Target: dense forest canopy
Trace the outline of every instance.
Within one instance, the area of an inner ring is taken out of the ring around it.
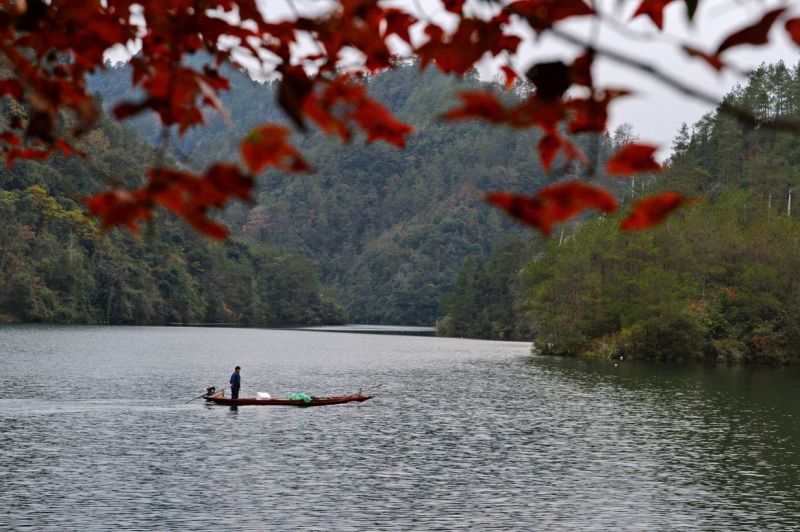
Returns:
[[[492,277],[511,276],[502,300],[494,300],[494,306],[514,310],[494,313],[495,326],[487,329],[487,318],[479,314],[486,307],[475,297],[470,279],[487,281],[481,274],[503,257],[497,251],[485,264],[468,264],[460,274],[457,290],[448,297],[446,331],[476,331],[479,336],[496,337],[530,327],[537,350],[546,353],[710,361],[800,363],[800,305],[800,218],[792,198],[800,184],[800,139],[796,135],[743,125],[719,110],[678,132],[666,174],[649,186],[657,190],[674,189],[703,199],[699,205],[680,213],[660,227],[644,233],[628,234],[618,232],[612,219],[602,218],[575,226],[563,240],[550,240],[546,250],[521,268],[514,260]],[[758,68],[748,82],[732,91],[725,100],[752,109],[752,113],[776,119],[800,116],[800,64],[790,69],[781,63]]]
[[[344,146],[320,132],[310,132],[297,141],[314,170],[307,176],[268,171],[255,187],[256,205],[233,205],[222,217],[233,234],[250,242],[269,243],[302,255],[318,263],[322,281],[333,289],[352,322],[431,325],[442,315],[440,303],[443,294],[453,286],[460,266],[467,256],[482,260],[496,244],[513,234],[522,234],[524,229],[481,201],[486,192],[505,189],[534,191],[555,178],[536,161],[534,148],[542,135],[520,133],[474,121],[449,126],[438,119],[458,90],[473,89],[491,90],[510,104],[523,98],[495,84],[480,81],[476,76],[461,80],[430,67],[420,76],[417,65],[412,64],[372,76],[366,86],[370,95],[386,103],[393,114],[417,127],[403,151],[381,144],[366,144],[359,138]],[[199,169],[215,159],[238,160],[238,147],[230,131],[245,131],[260,121],[279,114],[274,102],[277,82],[258,84],[242,72],[229,72],[233,89],[223,97],[222,104],[232,111],[230,123],[215,115],[206,126],[173,140],[176,156]],[[125,97],[125,66],[91,79],[91,86],[100,92],[109,106]],[[610,152],[628,140],[623,136],[576,136],[573,141],[603,166]],[[132,124],[153,143],[158,143],[153,117],[143,116]],[[564,180],[573,179],[579,171],[561,155],[553,162]],[[595,178],[615,190],[625,190],[628,185],[599,175]]]
[[[248,244],[232,238],[224,244],[213,243],[170,218],[150,227],[142,239],[123,232],[102,233],[96,220],[86,217],[80,202],[85,196],[103,189],[112,178],[134,187],[143,180],[146,166],[163,156],[137,139],[137,134],[103,118],[81,141],[80,148],[90,153],[85,159],[54,157],[45,162],[24,161],[0,170],[0,321],[75,323],[138,324],[214,323],[268,326],[303,324],[340,323],[344,318],[343,310],[323,293],[316,268],[306,259],[266,245]],[[8,107],[0,115],[0,120],[8,120]]]

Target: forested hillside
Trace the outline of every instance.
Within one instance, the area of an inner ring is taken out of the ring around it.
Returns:
[[[234,239],[223,245],[210,242],[164,214],[162,222],[147,229],[142,239],[120,230],[102,236],[95,220],[87,218],[80,203],[83,197],[103,189],[110,183],[136,185],[142,181],[146,167],[162,156],[138,140],[136,132],[103,119],[78,145],[88,155],[84,158],[54,156],[46,162],[19,161],[11,168],[0,168],[0,321],[125,324],[220,323],[243,325],[272,325],[337,323],[343,321],[342,309],[323,294],[315,267],[308,260],[270,246],[249,244]],[[0,118],[3,122],[19,111],[4,101]]]
[[[519,307],[520,290],[524,290],[522,268],[541,253],[544,243],[539,239],[532,239],[525,234],[509,238],[495,247],[487,258],[468,257],[460,270],[452,291],[443,297],[443,308],[446,316],[437,322],[437,334],[444,336],[450,336],[528,341],[531,337],[531,325]]]
[[[268,173],[258,183],[258,202],[253,208],[230,208],[224,217],[236,234],[251,242],[266,243],[301,254],[318,265],[323,283],[331,287],[353,322],[432,325],[442,314],[440,298],[454,286],[462,263],[469,257],[480,260],[512,234],[530,234],[482,201],[484,192],[503,189],[533,192],[549,179],[539,165],[536,150],[537,135],[479,122],[443,123],[437,117],[455,104],[457,90],[483,84],[474,77],[461,82],[430,67],[420,75],[417,64],[378,75],[369,81],[368,91],[417,129],[404,150],[383,143],[367,144],[358,137],[347,146],[313,131],[293,139],[316,170],[308,175]],[[208,125],[171,142],[172,153],[187,163],[201,168],[211,159],[236,159],[239,139],[254,125],[277,117],[274,83],[257,84],[242,73],[229,72],[233,88],[221,100],[230,113],[231,123],[218,114],[207,116]],[[94,81],[94,87],[107,97],[119,99],[128,76],[123,68]],[[608,139],[580,138],[586,152],[603,160],[610,148]],[[155,142],[159,133],[145,116],[134,123]]]
[[[498,329],[515,330],[530,326],[537,349],[547,353],[675,359],[792,363],[800,362],[800,218],[790,199],[800,185],[800,135],[753,129],[718,111],[708,114],[691,127],[684,127],[675,140],[668,170],[650,189],[679,190],[700,198],[700,204],[683,210],[659,228],[638,233],[619,232],[617,218],[603,218],[586,223],[562,240],[553,239],[542,256],[528,263],[510,285],[516,288],[507,304],[516,310]],[[800,67],[789,69],[779,64],[760,68],[747,83],[727,96],[727,102],[753,110],[761,118],[800,116]],[[456,309],[450,305],[448,326],[469,327],[470,321],[458,323]],[[449,300],[463,300],[465,291],[457,291]]]

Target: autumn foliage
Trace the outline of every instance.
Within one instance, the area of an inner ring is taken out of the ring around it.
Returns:
[[[547,186],[532,196],[518,195],[505,192],[487,194],[486,200],[491,204],[505,211],[522,222],[539,230],[542,234],[549,236],[552,231],[553,224],[565,221],[573,217],[585,209],[590,208],[606,213],[613,213],[617,208],[617,202],[611,194],[604,190],[579,182],[569,182]]]
[[[508,106],[490,91],[461,93],[461,103],[441,117],[449,121],[475,119],[519,129],[537,128],[542,133],[537,148],[544,169],[550,169],[559,155],[568,163],[590,166],[589,158],[568,138],[569,134],[606,132],[610,103],[629,94],[624,86],[597,87],[591,72],[600,51],[588,40],[574,60],[538,62],[522,73],[514,67],[521,43],[520,25],[535,34],[551,33],[563,37],[563,22],[603,17],[594,4],[584,0],[518,0],[487,3],[479,11],[463,0],[446,0],[441,4],[453,24],[442,25],[410,6],[374,0],[334,0],[326,10],[301,11],[289,0],[277,12],[274,3],[251,0],[106,0],[102,2],[74,0],[5,0],[0,3],[0,53],[5,78],[0,79],[0,95],[18,101],[27,111],[13,118],[0,134],[0,146],[9,165],[19,158],[44,158],[54,152],[81,155],[72,147],[75,139],[90,129],[100,114],[86,87],[86,75],[104,67],[104,54],[113,47],[128,46],[139,49],[131,60],[133,85],[144,95],[138,100],[119,103],[112,113],[120,120],[153,110],[164,125],[183,132],[203,124],[205,110],[220,107],[219,93],[230,88],[220,69],[224,63],[257,64],[261,71],[280,79],[277,102],[298,131],[313,127],[348,142],[360,130],[368,142],[383,141],[403,148],[413,128],[394,117],[386,107],[369,96],[362,81],[365,75],[397,66],[399,58],[417,57],[421,69],[433,64],[445,72],[464,76],[486,57],[494,59],[509,88],[522,77],[533,86],[520,102]],[[200,174],[165,168],[151,168],[147,184],[138,190],[113,190],[87,200],[90,213],[100,217],[105,228],[124,224],[134,230],[159,206],[176,213],[198,230],[214,238],[225,238],[227,231],[207,215],[232,199],[249,200],[255,176],[269,167],[288,172],[306,172],[310,167],[290,141],[290,130],[278,124],[262,124],[240,141],[243,169],[233,164],[217,164]],[[489,201],[546,234],[557,224],[589,208],[611,213],[617,207],[609,193],[581,182],[553,185],[529,196],[503,192],[488,195]],[[789,16],[789,9],[778,6],[725,37],[715,51],[704,51],[688,44],[681,45],[688,55],[701,58],[717,71],[727,68],[724,53],[735,46],[766,44],[771,29],[781,20],[789,37],[800,44],[800,19]],[[653,156],[656,146],[635,144],[623,147],[608,161],[607,173],[625,176],[661,169]],[[688,203],[684,197],[664,196],[638,205],[622,227],[636,230],[657,223],[676,207]],[[638,0],[630,17],[648,17],[659,30],[664,26],[663,10],[673,3],[684,4],[689,20],[695,15],[698,0]],[[200,52],[211,54],[212,63],[200,68],[189,67],[182,59]]]

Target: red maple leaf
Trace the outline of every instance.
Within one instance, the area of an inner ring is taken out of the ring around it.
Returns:
[[[498,192],[487,194],[486,201],[503,210],[523,223],[532,226],[546,236],[551,234],[553,225],[567,220],[575,216],[584,210],[590,208],[609,213],[615,212],[618,203],[608,191],[580,182],[575,181],[551,185],[532,195],[519,195],[508,192]]]
[[[563,151],[567,160],[578,160],[584,163],[588,162],[586,156],[574,143],[560,135],[554,130],[549,132],[541,138],[537,146],[544,171],[548,172],[558,152]]]
[[[446,10],[456,14],[460,14],[463,9],[463,5],[465,4],[465,0],[443,0],[443,3]]]
[[[100,217],[102,228],[106,229],[119,225],[126,225],[133,233],[139,233],[139,221],[151,219],[156,206],[161,205],[184,219],[197,230],[211,238],[222,239],[227,238],[228,230],[219,223],[208,218],[208,211],[212,208],[222,208],[232,197],[250,202],[254,181],[252,176],[243,173],[236,165],[219,163],[211,166],[204,174],[198,175],[167,168],[154,168],[149,171],[149,183],[144,187],[133,191],[118,189],[90,197],[86,201],[90,215]]]
[[[385,36],[396,35],[408,43],[412,43],[409,32],[410,27],[416,22],[416,19],[404,12],[396,9],[386,9],[386,19]]]
[[[582,0],[518,0],[506,6],[506,12],[526,18],[534,30],[541,31],[550,27],[557,22],[568,18],[595,14],[594,10]]]
[[[800,18],[793,18],[786,21],[785,28],[787,32],[795,44],[800,45]]]
[[[661,171],[662,167],[654,158],[657,147],[651,145],[639,143],[631,143],[621,147],[618,151],[612,158],[608,160],[606,169],[609,174],[624,175],[633,175],[640,172],[656,172]]]
[[[762,45],[768,43],[768,34],[771,28],[774,23],[787,8],[778,8],[768,12],[756,23],[737,31],[725,38],[716,51],[715,55],[718,55],[726,49],[743,44]]]
[[[501,66],[501,71],[504,75],[505,81],[504,85],[506,89],[511,89],[518,78],[518,75],[515,70],[510,67],[506,65]]]
[[[572,82],[577,85],[588,87],[593,87],[593,81],[591,69],[594,59],[594,53],[590,51],[577,57],[573,62],[570,68],[571,72]]]
[[[682,48],[689,56],[700,58],[717,71],[721,71],[725,66],[725,64],[718,55],[711,55],[704,52],[700,50],[687,45]]]
[[[2,79],[0,82],[0,95],[10,95],[14,98],[18,100],[22,98],[23,94],[23,89],[21,84],[17,80],[11,79]]]
[[[549,170],[562,144],[562,139],[557,133],[553,132],[542,137],[537,146],[539,152],[542,165],[545,171]]]
[[[683,206],[695,203],[695,201],[688,198],[679,193],[673,192],[667,192],[657,195],[648,197],[638,201],[620,226],[623,230],[630,231],[640,230],[651,227],[660,223],[671,213],[677,209]]]
[[[369,97],[357,77],[346,75],[324,81],[325,89],[311,94],[306,99],[302,110],[328,134],[337,133],[347,141],[351,136],[349,122],[354,122],[367,133],[367,142],[382,140],[401,147],[405,146],[405,136],[414,131],[412,127],[398,120],[385,107]]]
[[[666,6],[675,0],[643,0],[633,15],[633,18],[642,15],[648,16],[659,29],[663,29],[663,11]]]
[[[400,147],[405,147],[405,136],[414,130],[412,127],[398,120],[383,106],[371,99],[365,97],[359,104],[353,112],[353,117],[360,127],[367,132],[367,142],[372,142],[376,140],[382,140]]]
[[[509,215],[517,219],[522,223],[534,227],[547,237],[551,234],[553,222],[549,217],[547,213],[547,207],[544,202],[534,196],[517,194],[509,192],[494,192],[486,195],[485,200],[494,206],[503,210]]]
[[[204,209],[190,210],[183,216],[189,223],[193,227],[201,233],[209,237],[219,240],[224,240],[228,237],[229,231],[225,226],[218,222],[212,220],[208,218]]]
[[[507,111],[499,100],[494,94],[484,91],[461,91],[459,97],[463,103],[462,107],[448,111],[442,115],[442,119],[452,121],[479,118],[492,122],[504,122],[507,118]]]
[[[126,190],[116,189],[92,196],[86,200],[89,215],[100,217],[102,221],[102,228],[106,229],[119,225],[126,225],[133,234],[139,234],[139,220],[151,218],[151,211],[141,200],[141,194],[136,194]]]
[[[506,34],[503,29],[506,23],[506,17],[502,14],[488,21],[475,18],[462,18],[458,26],[451,35],[438,26],[430,24],[424,30],[430,39],[417,48],[416,52],[420,59],[420,64],[423,68],[432,63],[436,64],[443,72],[462,75],[472,68],[487,52],[495,56],[505,52],[514,53],[522,40],[517,36]]]
[[[288,171],[304,171],[309,169],[308,165],[303,159],[298,151],[288,143],[289,130],[281,126],[268,124],[253,129],[246,135],[240,146],[240,152],[245,163],[250,171],[254,174],[259,174],[270,165]]]
[[[603,132],[607,129],[608,115],[608,106],[614,99],[629,94],[625,91],[621,90],[605,90],[594,92],[591,96],[584,98],[575,98],[567,101],[565,105],[574,112],[574,116],[568,125],[568,131],[572,134],[584,132]]]
[[[10,146],[15,146],[20,144],[22,140],[19,136],[9,131],[5,131],[0,134],[0,141],[1,141]]]
[[[617,208],[617,201],[608,191],[579,181],[574,181],[547,186],[535,195],[549,204],[551,218],[557,222],[566,221],[586,209],[591,208],[606,213],[614,213]]]

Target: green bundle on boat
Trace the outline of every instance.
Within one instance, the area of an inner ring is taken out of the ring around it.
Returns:
[[[313,399],[308,394],[304,393],[294,393],[288,396],[289,401],[290,400],[301,400],[307,403],[311,401]]]

